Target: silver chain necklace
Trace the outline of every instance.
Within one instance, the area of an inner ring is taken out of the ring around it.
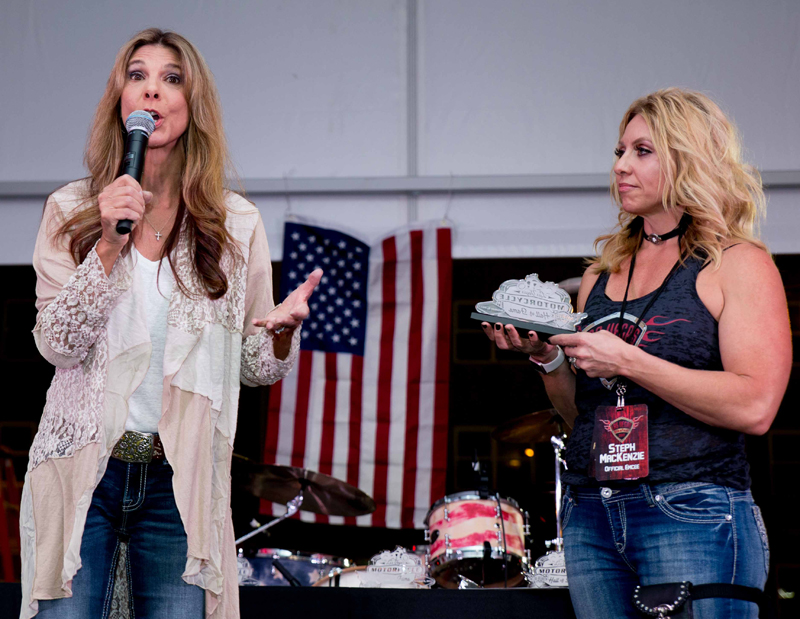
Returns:
[[[146,213],[144,213],[144,217],[146,221],[154,231],[156,239],[160,242],[162,235],[163,237],[162,230],[172,221],[173,217],[170,217],[167,221],[161,228],[162,229],[157,229],[152,223],[148,217]]]

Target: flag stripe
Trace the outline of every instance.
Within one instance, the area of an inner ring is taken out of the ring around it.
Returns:
[[[270,388],[267,416],[267,428],[263,458],[264,463],[275,464],[277,455],[282,394],[282,383],[278,383]],[[259,512],[266,514],[272,514],[272,503],[261,498]]]
[[[318,472],[327,475],[332,475],[336,418],[336,390],[337,372],[336,365],[338,356],[334,353],[324,353],[324,378],[322,382],[324,386],[324,395],[322,403],[321,432]],[[328,516],[318,514],[315,522],[328,523]]]
[[[419,409],[421,370],[422,326],[424,307],[423,254],[422,231],[415,230],[410,232],[410,260],[411,270],[410,303],[411,307],[408,340],[408,368],[406,386],[407,393],[406,398],[405,446],[403,464],[401,527],[412,528],[416,482],[418,433],[419,429]]]
[[[406,433],[405,429],[407,406],[406,391],[408,367],[408,346],[411,318],[410,300],[411,296],[411,252],[410,235],[406,232],[395,236],[396,254],[395,317],[391,381],[391,424],[389,428],[389,460],[386,497],[386,527],[400,527],[403,482]]]
[[[354,355],[340,353],[332,355],[336,365],[335,401],[333,440],[333,450],[331,471],[330,475],[339,480],[347,480],[349,448],[351,394],[352,374],[352,360]],[[345,524],[345,520],[342,516],[330,515],[329,524]]]
[[[336,417],[337,353],[325,353],[324,403],[323,408],[321,444],[319,467],[319,472],[328,475],[332,475]]]
[[[430,500],[430,504],[445,496],[448,427],[450,351],[449,349],[451,325],[450,301],[452,294],[452,274],[451,231],[448,227],[437,230],[439,303],[438,314],[438,340],[436,346],[436,381],[434,405],[434,430]]]
[[[304,463],[303,468],[314,471],[320,471],[320,459],[322,446],[323,420],[326,388],[326,352],[317,350],[311,351],[312,358],[309,388],[309,399],[306,429]],[[311,512],[302,511],[299,515],[300,519],[306,522],[319,522],[323,517]]]
[[[281,387],[281,404],[280,423],[278,429],[278,450],[275,459],[275,464],[291,465],[291,460],[295,429],[295,418],[298,386],[299,368],[296,367],[288,376],[279,383]],[[300,362],[298,358],[297,366]]]
[[[421,372],[416,482],[414,500],[413,522],[415,527],[423,527],[425,517],[430,506],[431,482],[434,442],[434,412],[436,381],[437,346],[440,332],[439,319],[440,302],[448,303],[439,299],[438,268],[438,247],[437,236],[433,230],[425,232],[423,248],[423,268],[425,304],[422,336],[423,340]],[[440,445],[438,449],[446,449],[446,445]]]
[[[347,483],[355,487],[359,487],[359,469],[362,417],[361,405],[363,370],[363,357],[354,354],[351,361],[351,369],[348,446],[347,459],[347,474],[346,479]],[[344,520],[346,525],[355,525],[357,520],[353,517],[349,517]]]
[[[363,368],[361,450],[359,472],[359,487],[375,499],[375,486],[376,464],[378,383],[381,347],[381,339],[383,327],[383,244],[371,250],[369,276],[369,293],[364,364]],[[357,524],[364,526],[374,526],[373,513],[357,517]]]
[[[309,408],[311,376],[313,357],[313,351],[301,350],[298,359],[298,381],[293,442],[291,454],[291,466],[298,467],[303,467],[306,453],[306,436]]]
[[[373,526],[386,527],[386,509],[389,457],[389,437],[391,421],[393,343],[395,326],[397,253],[395,239],[391,238],[383,241],[382,316],[382,326],[380,342],[377,393],[377,417],[373,497],[378,507],[371,517]]]
[[[264,462],[269,463],[274,463],[277,455],[282,394],[281,383],[270,388],[267,419],[267,427],[270,429],[266,436],[264,452]]]

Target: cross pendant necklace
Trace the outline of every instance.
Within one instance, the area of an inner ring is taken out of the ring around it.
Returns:
[[[163,235],[161,231],[168,225],[172,218],[169,219],[165,225],[160,228],[162,229],[156,229],[151,222],[145,212],[144,216],[146,221],[154,231],[156,239],[160,242],[161,238]]]

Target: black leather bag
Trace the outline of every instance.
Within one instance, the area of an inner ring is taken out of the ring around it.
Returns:
[[[711,598],[731,598],[754,602],[759,605],[760,611],[764,610],[766,598],[763,592],[755,588],[730,584],[717,584],[693,585],[689,580],[677,583],[670,583],[657,585],[637,586],[634,591],[633,602],[638,611],[645,616],[651,617],[677,619],[693,619],[692,600]],[[764,618],[768,615],[760,613]]]

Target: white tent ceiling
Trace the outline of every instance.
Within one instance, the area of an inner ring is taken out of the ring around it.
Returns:
[[[118,47],[135,31],[154,24],[183,33],[200,48],[214,71],[221,94],[232,155],[250,196],[263,212],[274,257],[280,258],[282,218],[287,209],[346,224],[368,235],[378,234],[410,219],[447,218],[455,224],[455,257],[548,256],[587,255],[594,237],[614,225],[614,209],[604,189],[620,116],[632,99],[662,86],[677,85],[702,90],[718,99],[738,123],[750,161],[765,172],[770,203],[764,234],[773,252],[800,252],[800,220],[793,209],[800,196],[800,78],[800,4],[793,0],[675,0],[543,1],[521,0],[276,0],[230,4],[182,0],[166,3],[144,0],[137,3],[40,0],[13,0],[0,7],[0,79],[4,93],[0,127],[0,264],[29,264],[44,195],[60,183],[86,174],[80,164],[88,127]]]

